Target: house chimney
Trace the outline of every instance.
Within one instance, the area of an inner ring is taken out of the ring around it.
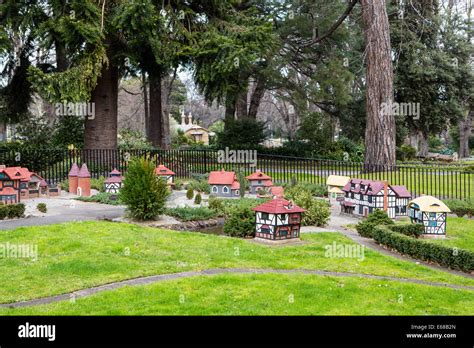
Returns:
[[[386,181],[384,181],[384,211],[387,212],[388,212],[388,182]]]

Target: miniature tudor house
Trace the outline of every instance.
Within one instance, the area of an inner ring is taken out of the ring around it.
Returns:
[[[104,181],[105,191],[105,192],[110,193],[115,193],[113,194],[119,193],[120,188],[121,190],[123,178],[122,177],[121,172],[114,168],[109,174],[109,177]]]
[[[174,186],[174,179],[175,173],[163,165],[161,163],[155,170],[155,174],[160,177],[164,179],[167,184],[171,186]]]
[[[213,195],[223,197],[238,197],[240,194],[240,184],[237,180],[235,172],[231,171],[226,172],[223,168],[221,171],[211,171],[208,179],[208,183],[210,186],[210,193]]]
[[[431,196],[421,196],[408,203],[409,212],[408,214],[412,222],[424,225],[425,231],[424,237],[444,238],[446,234],[446,229],[447,213],[452,212],[443,202],[436,198]]]
[[[411,195],[404,186],[399,186],[389,185],[385,182],[356,179],[351,179],[343,189],[345,194],[344,199],[341,203],[341,211],[345,213],[353,214],[361,216],[367,216],[377,209],[386,211],[389,217],[393,219],[397,216],[406,216],[408,203]]]
[[[343,189],[350,180],[350,178],[346,176],[333,175],[329,175],[326,182],[329,198],[330,204],[338,204],[344,200],[345,193],[344,193]]]
[[[27,179],[27,175],[24,170],[24,168],[18,167],[7,167],[1,164],[0,169],[0,201],[4,204],[15,204],[20,202],[20,188],[22,180]]]
[[[299,238],[300,234],[300,229],[302,213],[306,211],[293,203],[282,198],[277,198],[253,208],[256,213],[256,238],[259,238],[271,240],[278,240]]]
[[[259,170],[258,170],[245,178],[249,181],[249,185],[250,189],[249,190],[251,194],[258,194],[261,190],[268,192],[273,185],[272,180],[272,178]]]

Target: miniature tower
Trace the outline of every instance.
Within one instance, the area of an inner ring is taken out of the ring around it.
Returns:
[[[115,168],[109,173],[109,177],[105,180],[104,184],[105,186],[105,192],[112,193],[118,193],[122,185],[123,178],[122,177],[121,172]]]
[[[78,176],[77,195],[80,196],[90,197],[91,183],[91,176],[86,164],[84,163],[79,171]]]
[[[69,182],[69,193],[70,193],[77,194],[78,180],[79,169],[76,163],[73,163],[73,164],[70,171],[68,176]]]

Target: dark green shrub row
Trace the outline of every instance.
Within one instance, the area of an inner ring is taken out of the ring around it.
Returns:
[[[445,203],[451,210],[451,211],[459,217],[462,217],[466,215],[470,217],[474,216],[474,202],[472,201],[456,200],[446,200]]]
[[[417,238],[423,234],[425,229],[423,225],[421,224],[406,224],[404,225],[393,225],[389,227],[391,231],[399,233],[416,238]]]
[[[74,199],[85,202],[92,202],[111,205],[119,205],[123,204],[119,198],[118,194],[103,192],[102,192],[95,195],[88,197],[78,197]]]
[[[235,205],[230,207],[226,213],[226,217],[224,225],[224,233],[230,236],[243,238],[248,237],[255,236],[255,212],[247,205]]]
[[[395,232],[391,231],[385,226],[380,225],[374,227],[372,233],[372,238],[378,243],[394,249],[403,254],[426,261],[432,262],[454,269],[466,272],[470,272],[474,270],[474,253],[466,250],[449,247],[438,244],[432,243],[417,239]]]
[[[20,218],[24,216],[25,209],[25,205],[22,203],[18,203],[20,204],[12,204],[8,205],[0,204],[0,220],[16,218]]]
[[[169,215],[174,217],[181,221],[197,221],[206,220],[217,217],[217,213],[213,210],[206,207],[199,207],[195,208],[191,207],[181,207],[177,208],[167,208],[165,212],[166,215]]]

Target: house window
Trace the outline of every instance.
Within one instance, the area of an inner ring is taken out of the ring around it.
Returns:
[[[395,208],[395,213],[397,213],[397,215],[400,211],[400,209],[397,205]]]
[[[354,193],[351,193],[351,198],[354,199]]]
[[[14,182],[10,180],[5,180],[7,181],[3,181],[3,187],[13,187],[14,183]]]
[[[286,218],[286,214],[281,214],[280,216],[281,220],[285,220]]]
[[[432,212],[430,214],[429,212],[429,217],[432,218],[436,218],[436,213]]]
[[[269,214],[267,213],[261,213],[261,218],[264,220],[268,220],[269,218]]]
[[[226,186],[224,186],[222,190],[223,193],[229,193],[229,188]]]
[[[368,197],[368,203],[372,203],[372,197],[370,194]]]
[[[218,187],[217,186],[213,186],[212,188],[212,192],[214,193],[218,193]]]
[[[407,210],[407,207],[406,206],[402,206],[401,209],[401,213],[405,214]]]
[[[435,227],[437,226],[437,222],[435,220],[431,220],[428,222],[428,226],[431,227]]]
[[[260,230],[261,233],[269,234],[270,232],[270,228],[267,226],[262,226]]]
[[[260,180],[258,180],[258,184],[261,184],[263,182]]]
[[[239,190],[235,190],[235,194],[237,197],[240,193]]]
[[[281,236],[287,236],[288,234],[288,229],[282,229],[279,231],[280,235]]]

